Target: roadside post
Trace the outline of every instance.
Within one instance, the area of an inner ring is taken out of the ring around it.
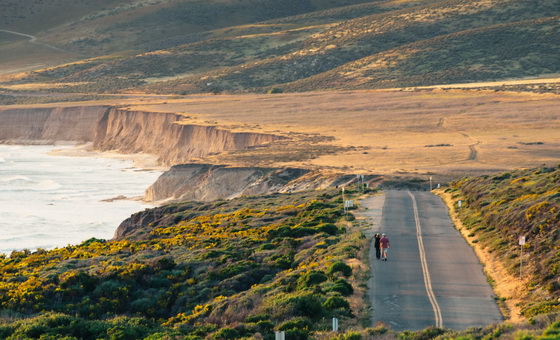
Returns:
[[[285,332],[283,331],[277,331],[275,334],[275,340],[285,340]]]
[[[354,206],[354,201],[352,200],[348,200],[344,201],[344,206],[345,218],[348,226],[348,210]]]
[[[521,236],[519,237],[520,253],[521,251],[520,258],[520,279],[522,276],[522,262],[523,250],[523,246],[524,246],[526,242],[526,238],[525,236]]]
[[[430,185],[430,191],[432,191],[432,176],[429,177]]]
[[[338,320],[337,318],[333,318],[332,321],[332,326],[333,332],[338,332]]]

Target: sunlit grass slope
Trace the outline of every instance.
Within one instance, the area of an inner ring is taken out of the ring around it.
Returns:
[[[455,0],[441,2],[370,15],[342,22],[312,35],[293,46],[291,52],[252,62],[215,70],[149,86],[148,91],[199,92],[222,91],[264,91],[273,86],[292,91],[306,91],[320,89],[344,87],[351,88],[372,88],[417,85],[430,85],[436,83],[465,82],[513,77],[533,76],[557,71],[557,64],[553,60],[556,55],[558,22],[557,18],[537,20],[558,12],[558,5],[546,0],[537,4],[530,1],[489,1],[479,2]],[[370,59],[373,68],[379,67],[381,75],[367,73]],[[521,34],[520,39],[512,43],[508,30]],[[355,78],[348,81],[344,78],[346,73]],[[495,25],[505,24],[501,32]],[[536,36],[540,37],[536,43],[531,40]],[[509,46],[510,52],[500,50]],[[283,88],[282,84],[296,82]],[[505,61],[500,60],[504,55],[508,56]],[[481,55],[489,54],[488,58],[482,58]],[[456,72],[448,70],[460,67]],[[499,51],[493,53],[494,45]],[[536,20],[529,23],[522,20]],[[367,69],[360,73],[362,67]]]
[[[110,92],[128,90],[167,93],[265,92],[274,86],[289,91],[306,91],[339,88],[380,88],[470,82],[541,76],[558,72],[558,20],[560,5],[559,0],[489,0],[343,1],[274,1],[270,0],[204,1],[169,1],[141,1],[110,7],[81,16],[76,15],[73,21],[40,33],[39,39],[82,55],[71,57],[81,62],[47,67],[36,67],[34,72],[18,76],[17,81],[21,83],[54,83],[70,84],[49,89],[58,92]],[[1,48],[15,50],[16,42],[7,41]]]
[[[405,87],[427,85],[474,82],[516,78],[521,74],[528,77],[534,77],[543,74],[554,74],[560,72],[560,64],[557,59],[560,54],[560,45],[551,42],[560,40],[560,16],[541,19],[500,25],[471,30],[430,39],[406,45],[367,57],[313,77],[308,78],[286,85],[285,90],[306,91],[316,88],[343,89],[359,89]]]
[[[525,317],[532,317],[538,314],[560,312],[560,167],[545,167],[536,169],[520,170],[488,176],[461,179],[454,182],[448,191],[465,202],[464,206],[458,211],[464,226],[469,230],[469,239],[485,248],[507,268],[512,277],[519,278],[521,265],[523,265],[522,273],[528,277],[523,296],[517,297],[522,300],[521,311]],[[526,237],[522,259],[519,239],[522,235]]]

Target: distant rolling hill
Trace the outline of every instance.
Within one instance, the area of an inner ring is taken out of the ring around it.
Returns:
[[[344,1],[246,0],[196,1],[146,0],[101,4],[94,9],[86,6],[69,12],[67,20],[47,20],[43,28],[36,24],[29,26],[28,34],[37,34],[39,40],[77,54],[63,59],[57,65],[52,55],[46,66],[4,81],[1,85],[41,83],[40,88],[66,92],[110,92],[136,90],[161,93],[264,92],[273,87],[288,91],[309,91],[326,89],[375,88],[416,86],[532,77],[559,72],[560,0],[486,0]],[[9,17],[3,16],[5,30],[22,30],[27,17],[31,20],[41,13],[52,13],[54,4],[63,4],[64,0],[53,1],[50,5],[28,0],[35,5],[32,14],[16,11]],[[2,32],[0,50],[30,44]]]
[[[285,86],[292,91],[304,91],[316,88],[341,89],[362,89],[415,86],[505,79],[523,76],[535,76],[560,72],[560,44],[550,44],[551,41],[560,41],[560,17],[548,18],[481,28],[438,37],[402,46],[369,56],[315,76],[296,81]]]

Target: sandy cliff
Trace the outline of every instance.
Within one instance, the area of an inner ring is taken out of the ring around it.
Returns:
[[[182,115],[166,113],[131,111],[115,107],[97,106],[79,106],[77,107],[12,109],[0,110],[0,141],[5,143],[38,144],[52,143],[62,141],[82,143],[91,142],[95,150],[104,151],[116,151],[127,154],[140,153],[152,154],[158,156],[161,165],[169,166],[188,162],[194,158],[230,150],[241,150],[254,146],[269,143],[282,137],[269,134],[234,132],[211,126],[184,124]]]
[[[43,144],[63,141],[81,143],[92,143],[94,150],[103,151],[116,151],[126,154],[142,153],[156,155],[161,165],[173,166],[170,170],[162,175],[146,192],[145,199],[149,201],[190,200],[210,201],[210,200],[276,192],[285,192],[334,186],[352,179],[341,175],[326,174],[300,169],[290,169],[243,167],[230,167],[202,164],[184,164],[195,158],[231,150],[242,150],[255,146],[273,142],[284,137],[268,134],[245,132],[233,132],[213,126],[194,125],[183,122],[184,118],[180,114],[135,111],[107,106],[82,106],[84,107],[30,108],[0,110],[0,142],[26,144]]]
[[[117,150],[124,153],[137,153],[141,152],[158,155],[160,159],[160,163],[167,166],[189,162],[194,158],[203,157],[213,153],[217,153],[230,150],[242,150],[249,147],[269,143],[282,137],[269,134],[232,132],[213,126],[208,126],[185,124],[182,116],[171,113],[161,113],[134,111],[112,108],[106,112],[100,120],[94,146],[98,151]]]
[[[107,109],[106,107],[88,106],[64,108],[34,108],[12,109],[0,110],[0,141],[23,144],[43,144],[63,141],[70,142],[85,143],[94,141],[96,132],[95,128],[100,118]]]

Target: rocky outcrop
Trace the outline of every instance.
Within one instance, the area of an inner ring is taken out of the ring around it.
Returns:
[[[262,145],[283,138],[275,135],[258,133],[233,132],[213,126],[186,124],[180,114],[133,111],[114,107],[96,106],[80,106],[76,107],[17,109],[0,110],[0,141],[7,143],[34,144],[45,144],[60,141],[83,143],[92,142],[95,150],[104,151],[116,151],[127,154],[136,153],[152,154],[158,156],[160,164],[166,166],[188,162],[194,158],[206,156],[210,154],[233,150],[241,150],[254,146]]]
[[[291,168],[230,167],[205,164],[185,164],[175,166],[160,176],[158,180],[146,190],[145,199],[149,201],[183,201],[187,200],[208,201],[219,199],[229,199],[242,196],[250,196],[273,193],[320,189],[348,184],[356,180],[356,176]]]

